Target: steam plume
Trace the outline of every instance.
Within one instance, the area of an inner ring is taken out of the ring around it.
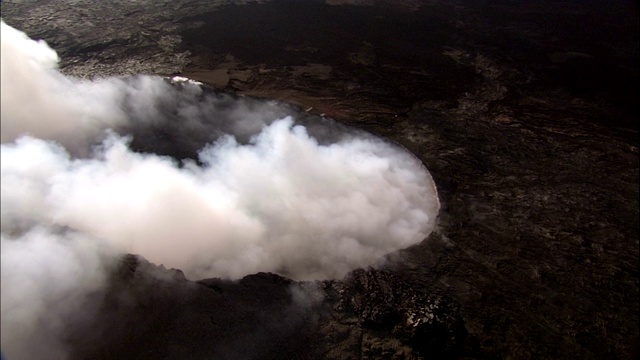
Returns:
[[[215,93],[193,83],[175,84],[159,77],[145,76],[84,81],[66,77],[56,70],[58,55],[43,42],[36,42],[2,22],[2,110],[1,187],[2,275],[2,346],[9,357],[43,358],[38,348],[29,348],[26,338],[35,333],[53,344],[58,328],[79,300],[102,285],[107,270],[118,254],[136,253],[157,264],[182,269],[189,278],[218,277],[238,278],[259,271],[277,272],[298,279],[338,278],[353,268],[368,265],[386,253],[422,241],[433,228],[439,204],[431,176],[417,159],[394,145],[317,118],[310,118],[282,104]],[[45,329],[35,327],[44,322]]]

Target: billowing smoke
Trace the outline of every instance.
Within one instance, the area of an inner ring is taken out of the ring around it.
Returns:
[[[417,159],[397,146],[278,103],[221,94],[197,84],[144,76],[87,81],[66,77],[56,70],[58,57],[44,42],[36,42],[2,22],[1,126],[2,348],[12,358],[47,358],[55,352],[56,333],[84,297],[100,288],[113,261],[125,253],[136,253],[155,263],[183,270],[188,278],[220,277],[237,278],[259,271],[275,272],[297,279],[338,278],[353,268],[369,265],[385,254],[423,240],[432,231],[439,206],[436,191],[428,172]],[[41,348],[29,346],[36,337],[50,350],[40,355]]]

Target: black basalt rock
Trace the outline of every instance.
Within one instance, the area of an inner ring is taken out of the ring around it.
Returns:
[[[340,294],[340,301],[336,309],[345,315],[350,314],[356,317],[365,339],[374,346],[362,346],[374,356],[385,356],[385,342],[391,346],[397,340],[405,346],[402,356],[394,350],[395,357],[406,357],[406,355],[445,358],[458,358],[462,352],[467,333],[462,319],[459,314],[457,306],[449,299],[416,291],[407,283],[389,271],[369,269],[369,270],[358,269],[349,274],[342,283],[333,283]],[[376,346],[380,348],[376,355]]]

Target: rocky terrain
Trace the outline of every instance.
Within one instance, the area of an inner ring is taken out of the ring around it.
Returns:
[[[165,75],[180,74],[236,94],[277,99],[392,140],[412,152],[427,165],[438,187],[442,205],[438,230],[418,245],[389,255],[383,265],[353,272],[345,278],[303,284],[272,274],[250,275],[237,282],[216,279],[188,282],[179,271],[161,269],[134,256],[127,256],[114,274],[95,319],[78,325],[68,336],[76,358],[282,358],[371,359],[375,358],[562,359],[637,359],[639,310],[638,251],[638,11],[633,2],[550,2],[416,1],[122,1],[77,1],[2,2],[2,20],[36,38],[43,38],[60,53],[64,73],[89,77],[145,73]]]

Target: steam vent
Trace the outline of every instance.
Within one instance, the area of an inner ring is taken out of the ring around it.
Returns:
[[[401,0],[295,0],[56,1],[1,1],[1,346],[7,359],[638,359],[639,308],[638,91],[639,20],[637,3],[624,0],[585,3],[580,1],[504,2]]]

